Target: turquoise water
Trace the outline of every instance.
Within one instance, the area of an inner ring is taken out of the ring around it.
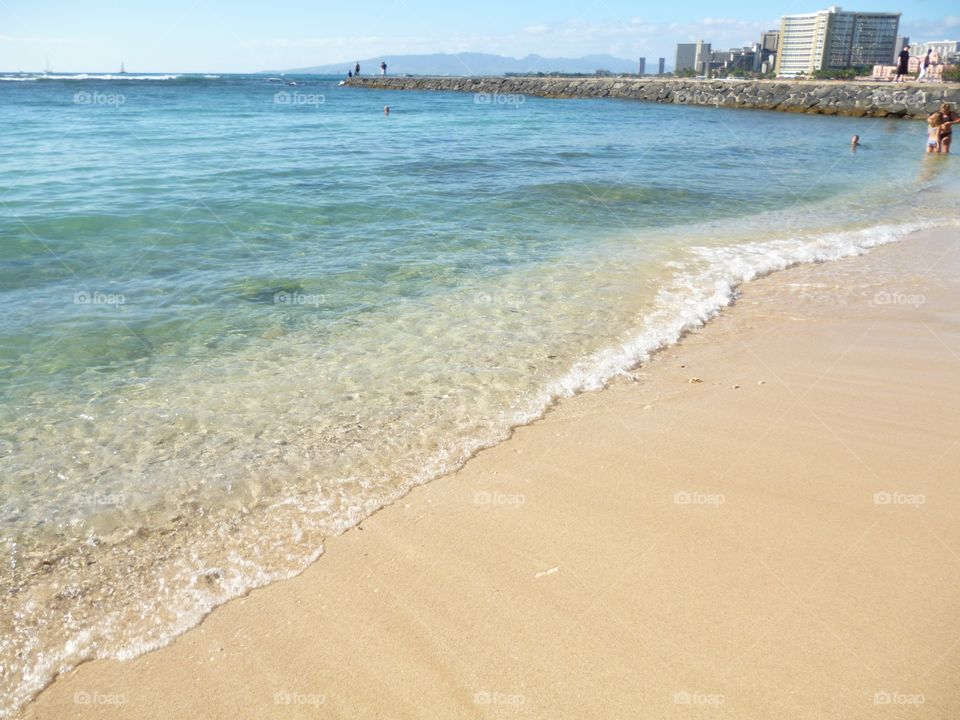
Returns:
[[[391,93],[343,88],[330,78],[296,78],[297,86],[257,76],[64,77],[0,76],[0,291],[0,540],[7,556],[0,579],[0,708],[8,713],[65,668],[92,656],[129,657],[163,643],[198,621],[210,608],[257,585],[298,572],[321,553],[324,538],[341,532],[415,485],[456,467],[478,448],[497,442],[565,395],[598,387],[729,304],[737,283],[796,263],[834,259],[894,240],[920,225],[952,222],[958,207],[927,190],[957,177],[948,159],[923,157],[923,124],[602,101],[561,101],[522,97],[492,103],[462,94]],[[865,146],[854,155],[847,145],[856,132]]]

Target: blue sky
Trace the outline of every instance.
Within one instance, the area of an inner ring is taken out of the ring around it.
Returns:
[[[738,46],[754,40],[760,31],[776,26],[782,14],[823,9],[828,3],[772,0],[764,3],[733,0],[724,3],[689,0],[685,2],[624,2],[620,0],[487,0],[470,4],[444,0],[340,0],[276,0],[267,3],[238,0],[167,0],[163,2],[88,0],[0,0],[0,71],[41,71],[48,56],[53,71],[116,71],[122,59],[130,72],[248,72],[323,64],[390,54],[472,51],[521,56],[531,53],[570,57],[604,52],[626,58],[673,56],[675,43],[702,38],[719,47]],[[919,0],[912,2],[864,1],[844,9],[903,12],[900,31],[917,41],[960,37],[960,4],[954,0]]]

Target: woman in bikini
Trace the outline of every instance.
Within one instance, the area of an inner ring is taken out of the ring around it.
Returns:
[[[939,113],[934,113],[941,115],[941,121],[939,127],[939,152],[945,154],[949,154],[952,138],[952,125],[957,123],[960,118],[949,103],[944,103],[941,107]]]

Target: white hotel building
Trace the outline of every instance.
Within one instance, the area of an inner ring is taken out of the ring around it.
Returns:
[[[832,7],[815,13],[784,16],[781,21],[780,41],[777,59],[777,74],[782,77],[795,77],[799,75],[809,75],[818,70],[837,69],[859,66],[886,65],[893,61],[901,13],[879,13],[845,12],[839,7]]]

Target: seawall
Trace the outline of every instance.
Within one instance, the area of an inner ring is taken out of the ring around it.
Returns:
[[[475,93],[480,103],[515,102],[518,95],[552,98],[610,98],[665,103],[782,111],[802,113],[864,117],[926,118],[944,102],[960,105],[960,83],[935,84],[819,81],[725,80],[705,80],[653,78],[636,78],[472,77],[375,77],[348,78],[345,84],[352,87],[397,90],[448,91]]]

